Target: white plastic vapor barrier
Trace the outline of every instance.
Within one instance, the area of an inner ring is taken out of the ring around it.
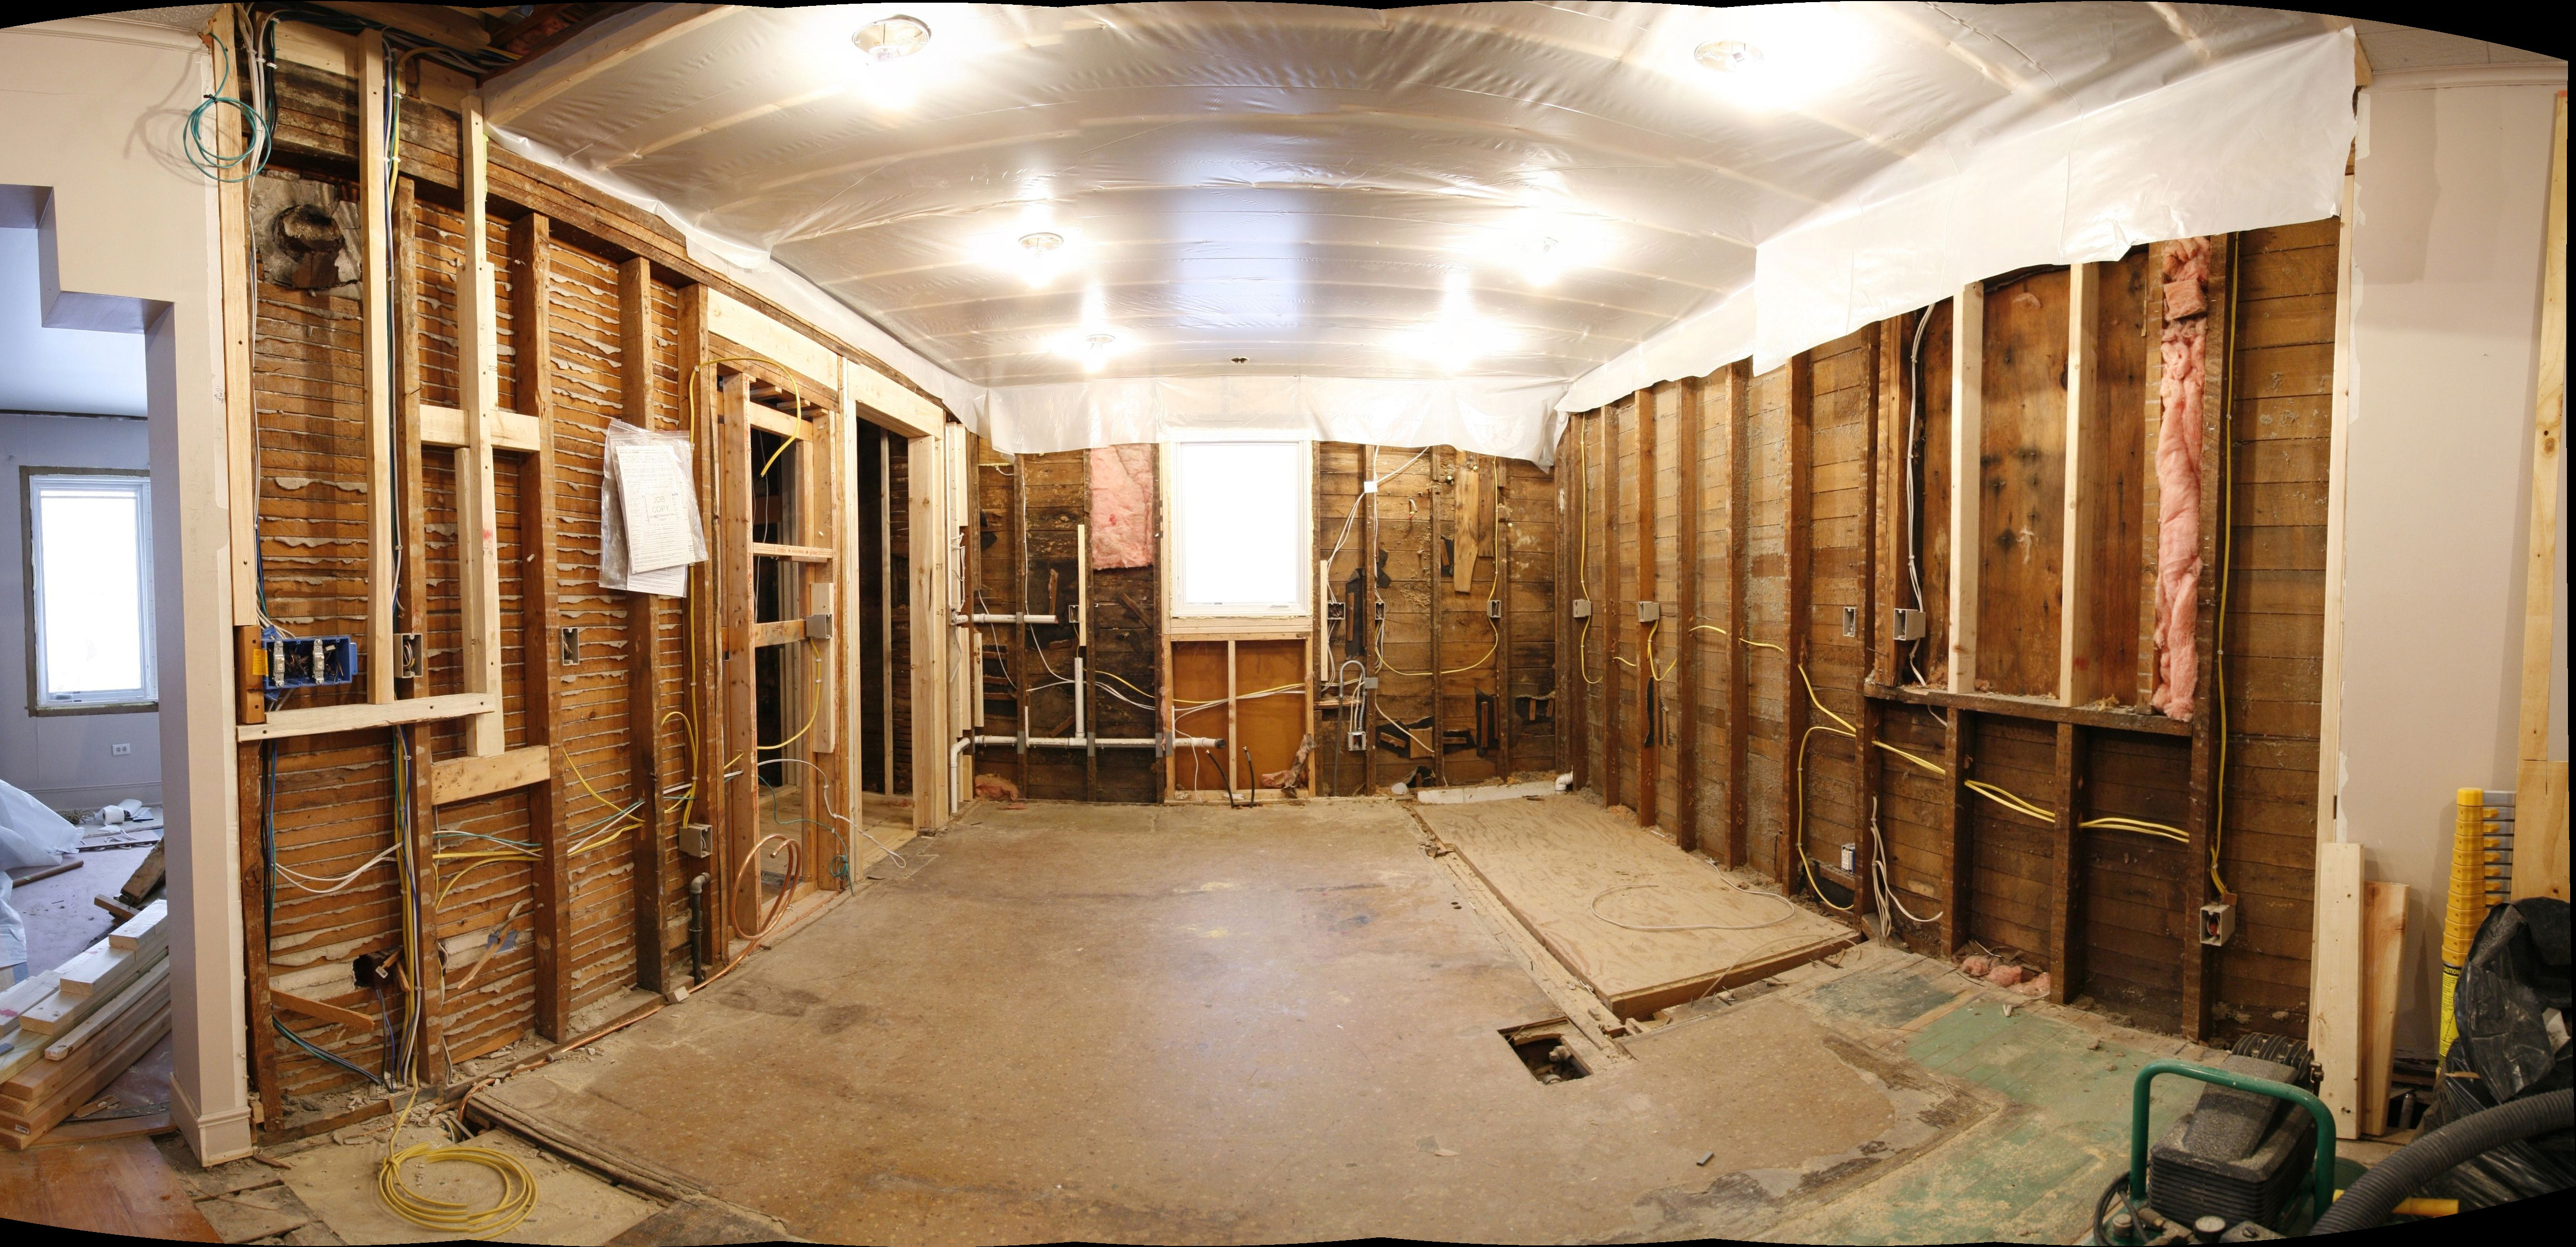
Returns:
[[[2352,37],[2338,19],[2268,8],[2099,1],[2005,5],[1907,2],[1706,6],[1574,1],[1361,8],[1272,3],[1040,6],[901,2],[801,7],[645,5],[486,83],[493,122],[513,149],[664,215],[711,264],[886,360],[1007,449],[1067,449],[1243,428],[1400,445],[1433,441],[1544,461],[1560,413],[1752,356],[1762,366],[1976,279],[2026,265],[2110,257],[2137,241],[2311,219],[2332,212],[2350,126]]]
[[[1855,194],[1856,204],[1790,228],[1757,249],[1755,370],[1768,371],[1797,353],[1878,320],[1950,297],[1968,282],[2030,266],[2117,260],[2135,245],[2335,216],[2355,128],[2353,35],[2339,30],[2218,63],[2147,94],[2120,99],[2047,127],[1998,137],[1960,152],[1958,170],[1933,179],[1901,177]]]
[[[987,392],[986,434],[1000,450],[1012,453],[1043,453],[1125,443],[1277,437],[1413,446],[1446,445],[1550,466],[1564,419],[1554,408],[1564,382],[1546,378],[1423,381],[1289,376],[1121,378],[1087,382],[993,388]]]

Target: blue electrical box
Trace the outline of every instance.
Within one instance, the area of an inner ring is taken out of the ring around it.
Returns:
[[[262,644],[267,660],[262,686],[271,694],[298,688],[353,683],[358,670],[358,648],[352,636],[288,637],[272,626],[262,630]]]

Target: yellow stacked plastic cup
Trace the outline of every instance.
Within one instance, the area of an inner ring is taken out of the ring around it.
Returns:
[[[2457,789],[2454,847],[2442,951],[2443,968],[2439,1025],[2441,1055],[2445,1057],[2456,1035],[2454,1000],[2457,982],[2486,909],[2484,834],[2486,810],[2482,788],[2464,787]]]

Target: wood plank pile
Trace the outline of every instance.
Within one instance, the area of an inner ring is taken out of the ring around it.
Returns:
[[[79,955],[0,994],[0,1063],[0,1141],[21,1150],[95,1097],[166,1034],[170,1024],[167,901],[156,901]]]

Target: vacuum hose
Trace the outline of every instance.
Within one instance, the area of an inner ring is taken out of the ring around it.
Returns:
[[[2311,1234],[2330,1234],[2382,1225],[2398,1203],[2427,1182],[2466,1161],[2504,1144],[2569,1128],[2572,1115],[2576,1117],[2576,1090],[2561,1090],[2517,1100],[2463,1117],[2407,1144],[2364,1174],[2316,1221]]]

